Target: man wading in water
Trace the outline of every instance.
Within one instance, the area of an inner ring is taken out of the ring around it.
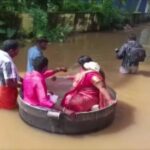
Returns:
[[[119,72],[120,70],[120,73],[124,74],[133,73],[137,73],[139,64],[139,62],[143,62],[145,59],[146,55],[145,51],[142,46],[143,45],[140,45],[137,41],[136,36],[133,34],[131,34],[128,39],[127,43],[123,44],[123,45],[120,49],[116,49],[116,54],[118,59],[122,59],[122,63]]]
[[[19,49],[19,45],[17,41],[13,40],[7,40],[5,41],[4,41],[2,50],[0,50],[0,108],[11,109],[16,108],[17,106],[17,100],[18,92],[17,88],[21,86],[20,85],[21,78],[19,77],[17,69],[13,61],[13,58],[18,55]]]

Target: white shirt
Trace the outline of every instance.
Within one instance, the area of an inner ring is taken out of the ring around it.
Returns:
[[[18,72],[14,63],[12,59],[7,52],[6,52],[2,50],[0,50],[0,86],[6,85],[6,80],[11,79],[15,80],[17,83],[18,78],[19,80]]]

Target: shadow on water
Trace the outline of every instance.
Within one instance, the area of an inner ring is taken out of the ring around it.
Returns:
[[[102,134],[109,134],[119,132],[127,128],[131,125],[134,124],[134,116],[135,108],[132,106],[122,101],[119,101],[117,105],[116,114],[114,121],[110,126],[104,129],[104,130],[97,133],[95,133],[95,135]]]
[[[111,134],[123,131],[124,130],[133,124],[134,124],[134,114],[135,108],[132,106],[122,101],[119,101],[117,105],[116,113],[115,118],[112,124],[105,128],[101,130],[90,133],[84,134],[70,136],[73,138],[77,138],[76,137],[78,138],[80,135],[80,138],[88,135],[91,136],[98,136]]]
[[[131,81],[134,77],[136,75],[132,74],[127,74],[125,75],[120,75],[116,77],[114,77],[114,81],[112,85],[112,87],[116,89],[117,88],[119,88],[125,85],[126,83],[127,85],[130,81],[131,83]]]
[[[143,70],[139,71],[137,75],[141,75],[145,77],[150,77],[150,71],[146,71]]]

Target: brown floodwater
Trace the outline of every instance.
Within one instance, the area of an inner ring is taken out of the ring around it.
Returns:
[[[130,32],[118,31],[113,32],[79,34],[69,38],[65,43],[58,43],[50,44],[45,54],[49,59],[49,67],[52,68],[59,66],[68,66],[70,74],[76,72],[77,68],[75,64],[76,60],[79,56],[84,54],[92,56],[95,60],[99,62],[106,73],[107,83],[115,89],[118,95],[118,105],[115,119],[112,125],[100,131],[88,134],[72,136],[65,135],[51,134],[34,128],[24,123],[20,118],[17,110],[12,111],[0,110],[0,150],[81,150],[130,150],[150,150],[150,90],[150,58],[148,57],[145,62],[140,65],[139,72],[137,75],[128,75],[124,76],[119,74],[118,69],[121,61],[115,59],[114,49],[122,44],[126,39]],[[140,37],[140,41],[145,45],[148,54],[150,54],[150,33],[149,35],[150,24],[145,24],[134,28],[134,32]],[[21,74],[25,73],[26,61],[26,48],[21,49],[19,56],[15,60],[18,69]]]

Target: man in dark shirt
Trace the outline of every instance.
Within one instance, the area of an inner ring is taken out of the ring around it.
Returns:
[[[118,59],[122,59],[122,63],[119,71],[121,72],[119,73],[125,74],[132,73],[136,73],[138,71],[139,61],[132,62],[132,57],[129,57],[129,55],[131,52],[132,50],[133,52],[133,48],[142,48],[142,46],[138,43],[135,35],[133,34],[132,33],[129,37],[128,41],[124,44],[123,45],[120,49],[116,50],[117,56]]]

